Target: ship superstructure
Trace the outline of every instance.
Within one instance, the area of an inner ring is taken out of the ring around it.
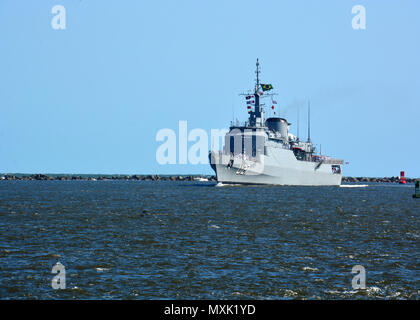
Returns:
[[[275,94],[269,92],[272,88],[272,84],[261,84],[259,63],[257,58],[256,69],[256,81],[254,90],[244,94],[247,104],[249,116],[245,123],[231,123],[230,130],[226,135],[223,150],[219,151],[212,150],[209,154],[210,163],[216,174],[217,181],[222,183],[245,184],[303,185],[341,185],[343,160],[335,159],[318,154],[310,138],[310,122],[308,121],[308,141],[302,141],[296,136],[289,132],[290,123],[284,118],[276,116],[265,118],[264,105],[261,100],[270,96],[272,100]],[[308,119],[310,118],[310,109],[308,105]]]

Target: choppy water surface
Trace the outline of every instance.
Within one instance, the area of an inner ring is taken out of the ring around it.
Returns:
[[[413,186],[371,185],[366,188],[311,187],[215,187],[211,183],[186,182],[98,181],[0,181],[0,298],[119,299],[298,299],[384,298],[420,299],[420,199],[412,199]],[[59,260],[66,268],[66,290],[55,290],[51,288],[52,268]],[[352,290],[352,268],[357,264],[366,268],[366,290]]]

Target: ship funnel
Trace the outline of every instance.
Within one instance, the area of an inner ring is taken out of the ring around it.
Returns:
[[[288,123],[286,119],[282,118],[268,118],[266,121],[266,126],[267,126],[269,130],[280,133],[281,137],[282,138],[284,142],[288,142],[289,138],[289,134],[288,133],[289,129],[288,128],[290,124]]]

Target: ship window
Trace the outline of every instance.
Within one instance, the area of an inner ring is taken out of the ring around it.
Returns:
[[[293,152],[297,160],[299,160],[303,161],[305,157],[305,152],[303,150],[296,148],[295,149],[294,147]]]
[[[333,174],[341,174],[341,167],[338,165],[332,165],[332,170]]]

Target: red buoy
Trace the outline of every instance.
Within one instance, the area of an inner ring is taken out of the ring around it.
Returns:
[[[400,174],[399,183],[402,184],[406,184],[405,172],[403,171],[401,171]]]

